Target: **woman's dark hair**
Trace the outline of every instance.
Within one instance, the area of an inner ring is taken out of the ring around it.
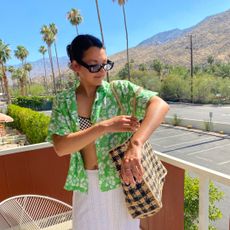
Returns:
[[[79,35],[76,37],[74,39],[67,47],[67,53],[70,59],[70,62],[74,61],[72,60],[81,61],[84,55],[84,52],[88,50],[91,47],[105,48],[104,47],[101,41],[97,38],[91,35],[86,34],[84,35]]]

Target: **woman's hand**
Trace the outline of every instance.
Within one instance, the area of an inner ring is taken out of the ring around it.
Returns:
[[[116,132],[135,132],[140,126],[140,125],[136,117],[125,115],[119,115],[121,116],[117,116],[110,118],[112,119],[105,120],[99,123],[100,125],[104,127],[104,129],[105,133]]]
[[[139,144],[133,143],[131,141],[129,146],[122,161],[121,168],[121,177],[126,184],[136,184],[136,182],[141,183],[143,175],[143,169],[141,165],[141,155],[142,145],[138,143]]]

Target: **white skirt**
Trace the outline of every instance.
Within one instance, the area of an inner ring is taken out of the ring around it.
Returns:
[[[124,196],[123,192],[121,187],[116,189],[105,192],[101,192],[99,188],[98,174],[98,170],[86,170],[88,174],[88,178],[89,184],[88,194],[75,191],[73,193],[73,230],[139,230],[140,220],[138,219],[132,219],[126,208]]]

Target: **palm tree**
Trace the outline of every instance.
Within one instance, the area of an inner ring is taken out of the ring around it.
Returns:
[[[0,81],[1,87],[1,91],[4,92],[3,79],[3,74],[1,70],[0,72]]]
[[[61,73],[59,63],[57,50],[56,41],[56,36],[58,32],[58,30],[55,24],[53,23],[52,23],[48,26],[50,26],[50,30],[53,32],[54,36],[54,45],[56,57],[57,65],[59,73],[59,77],[60,83],[60,85],[62,81],[61,77]]]
[[[20,91],[21,96],[25,96],[25,86],[26,72],[24,68],[23,67],[19,68],[15,69],[16,70],[12,73],[11,77],[12,75],[12,79],[17,79],[19,81],[19,85]]]
[[[98,2],[98,0],[95,0],[97,12],[99,25],[100,26],[101,38],[103,45],[105,45],[104,42],[104,38],[102,24],[101,20],[99,7]]]
[[[14,52],[15,57],[19,59],[22,63],[22,67],[26,62],[26,59],[29,54],[28,50],[23,46],[17,46],[17,48]]]
[[[15,70],[14,66],[10,65],[9,67],[8,65],[7,71],[11,73],[11,75],[14,70]]]
[[[150,64],[150,68],[157,72],[157,73],[159,77],[160,80],[161,78],[161,77],[163,69],[163,63],[158,59],[154,59],[152,63]]]
[[[129,52],[128,37],[128,32],[126,19],[125,4],[128,1],[126,0],[118,0],[118,3],[121,7],[122,5],[122,7],[124,22],[126,37],[126,52],[127,56],[128,72],[128,79],[130,82],[130,69],[129,56]],[[114,1],[116,0],[112,0]]]
[[[104,37],[103,31],[102,24],[101,20],[99,7],[98,0],[95,0],[97,12],[99,25],[100,27],[101,38],[103,46],[105,46]],[[109,83],[109,74],[107,71],[107,80]]]
[[[56,94],[57,92],[55,78],[54,69],[53,65],[52,54],[51,45],[53,44],[54,40],[55,40],[54,35],[51,29],[47,25],[43,25],[40,32],[42,35],[43,41],[47,44],[49,57],[51,66],[52,74],[53,85],[54,93]]]
[[[11,75],[11,80],[12,78],[12,74],[15,70],[14,66],[10,65],[12,66],[8,66],[7,69],[7,70]],[[15,83],[12,79],[13,84],[13,88],[15,88]]]
[[[8,82],[5,69],[5,64],[8,59],[10,59],[10,53],[11,51],[8,45],[6,44],[0,39],[0,65],[2,73],[2,78],[4,86],[4,90],[7,96],[7,102],[10,103],[11,103],[11,100],[8,86]]]
[[[72,25],[76,26],[76,31],[78,36],[79,34],[78,29],[78,25],[82,23],[83,19],[83,17],[81,15],[79,10],[77,9],[72,8],[67,14],[67,19],[69,20]]]
[[[23,69],[24,67],[24,66],[26,63],[26,59],[29,54],[28,50],[23,46],[17,46],[16,50],[14,52],[15,57],[19,59],[21,61],[22,67]],[[23,87],[22,96],[25,96],[26,94],[26,89],[25,91],[27,84],[27,75],[25,74],[23,78],[20,79],[25,82],[22,83]]]
[[[28,72],[29,78],[28,84],[29,88],[28,92],[30,93],[31,91],[30,92],[30,87],[32,83],[32,81],[30,77],[30,73],[32,69],[32,65],[30,63],[26,63],[24,66],[25,71]],[[28,94],[26,91],[26,96]],[[27,92],[27,87],[26,90]]]
[[[47,76],[46,66],[45,61],[45,53],[47,52],[47,48],[46,50],[45,46],[40,46],[39,51],[42,55],[43,57],[44,72],[45,73],[44,82],[44,86],[47,92],[48,89]]]

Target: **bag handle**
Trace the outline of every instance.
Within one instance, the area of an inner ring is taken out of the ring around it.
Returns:
[[[112,81],[111,83],[110,86],[111,84],[111,89],[113,93],[113,94],[115,97],[117,103],[121,110],[122,114],[125,114],[125,110],[122,104],[116,91],[114,87],[114,83]]]
[[[116,89],[115,91],[114,82],[113,82],[109,85],[111,85],[111,89],[120,108],[122,113],[125,114],[125,110],[124,107],[121,102],[118,95]],[[140,87],[139,87],[137,91],[135,93],[132,103],[133,105],[132,116],[135,116],[136,112],[136,105],[137,97],[142,90],[144,88]]]

